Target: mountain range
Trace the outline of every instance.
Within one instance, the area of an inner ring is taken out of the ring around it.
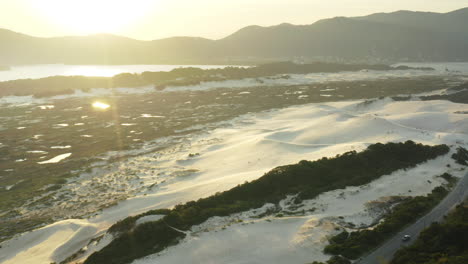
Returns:
[[[361,17],[338,17],[322,20],[309,25],[282,24],[270,27],[248,26],[222,39],[216,40],[191,37],[178,37],[149,41],[143,41],[107,34],[102,34],[79,37],[64,37],[42,38],[29,36],[0,28],[0,64],[4,65],[61,63],[68,64],[243,64],[285,60],[305,61],[364,62],[440,61],[468,61],[468,7],[448,13],[401,11],[390,13],[379,13]]]

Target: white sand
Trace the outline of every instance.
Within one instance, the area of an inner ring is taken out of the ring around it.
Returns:
[[[17,255],[12,259],[7,260],[6,258],[0,259],[4,264],[31,263],[46,263],[48,264],[53,261],[50,260],[54,255],[60,258],[66,258],[70,251],[69,245],[73,249],[83,247],[87,241],[87,237],[94,235],[96,231],[96,228],[85,220],[69,220],[65,221],[62,221],[38,230],[24,234],[20,239],[14,239],[3,245],[1,257],[7,256],[9,255],[3,255],[4,251],[7,254],[12,251]],[[62,255],[59,254],[61,251]]]
[[[163,215],[148,215],[150,216],[145,216],[140,218],[136,221],[135,225],[140,225],[144,223],[157,221],[163,218],[165,216]]]
[[[292,107],[280,110],[248,115],[235,119],[230,127],[215,130],[202,140],[205,144],[193,143],[191,148],[179,150],[161,157],[155,164],[192,172],[169,180],[158,188],[122,202],[91,219],[74,222],[75,227],[71,229],[67,220],[32,232],[3,243],[0,252],[0,263],[41,263],[58,262],[85,246],[92,237],[102,233],[113,223],[127,216],[158,208],[166,208],[184,202],[208,196],[219,191],[227,190],[241,183],[255,179],[276,166],[294,163],[304,159],[313,160],[326,156],[331,156],[351,150],[361,150],[370,144],[380,142],[412,140],[426,144],[438,144],[461,145],[467,148],[468,114],[454,114],[458,111],[468,111],[468,106],[444,101],[419,102],[396,102],[386,99],[371,103],[351,102],[326,103]],[[336,221],[331,221],[329,217],[343,216],[345,220],[359,225],[369,223],[374,218],[366,210],[366,203],[389,195],[418,195],[427,193],[444,181],[434,177],[446,171],[445,164],[452,163],[451,172],[457,176],[463,174],[447,155],[406,172],[400,171],[382,178],[363,188],[352,188],[327,193],[305,204],[305,208],[316,207],[318,211],[305,217],[273,218],[271,223],[262,218],[253,224],[244,225],[240,223],[216,232],[201,233],[190,237],[183,243],[162,253],[160,257],[153,256],[135,263],[301,263],[325,259],[321,252],[326,242],[326,236],[333,232]],[[109,237],[101,243],[88,249],[88,254],[110,242]],[[188,158],[188,153],[200,153],[200,156]]]

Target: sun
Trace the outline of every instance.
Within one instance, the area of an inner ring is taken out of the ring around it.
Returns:
[[[42,16],[57,26],[61,27],[73,34],[113,33],[131,26],[147,16],[148,14],[158,1],[150,0],[58,0],[43,0],[39,1],[33,1],[35,10]]]

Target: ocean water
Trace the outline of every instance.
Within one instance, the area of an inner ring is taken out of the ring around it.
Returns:
[[[122,73],[141,73],[147,71],[170,71],[176,68],[185,67],[195,67],[204,69],[221,68],[228,67],[225,65],[74,65],[52,64],[45,64],[43,65],[34,65],[12,66],[10,71],[0,71],[0,82],[5,81],[21,79],[36,79],[59,75],[64,76],[73,76],[77,75],[88,76],[95,76],[110,77]]]

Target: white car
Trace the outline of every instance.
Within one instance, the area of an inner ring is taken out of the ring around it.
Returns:
[[[411,238],[411,236],[409,235],[404,235],[402,239],[402,241],[409,241]]]

